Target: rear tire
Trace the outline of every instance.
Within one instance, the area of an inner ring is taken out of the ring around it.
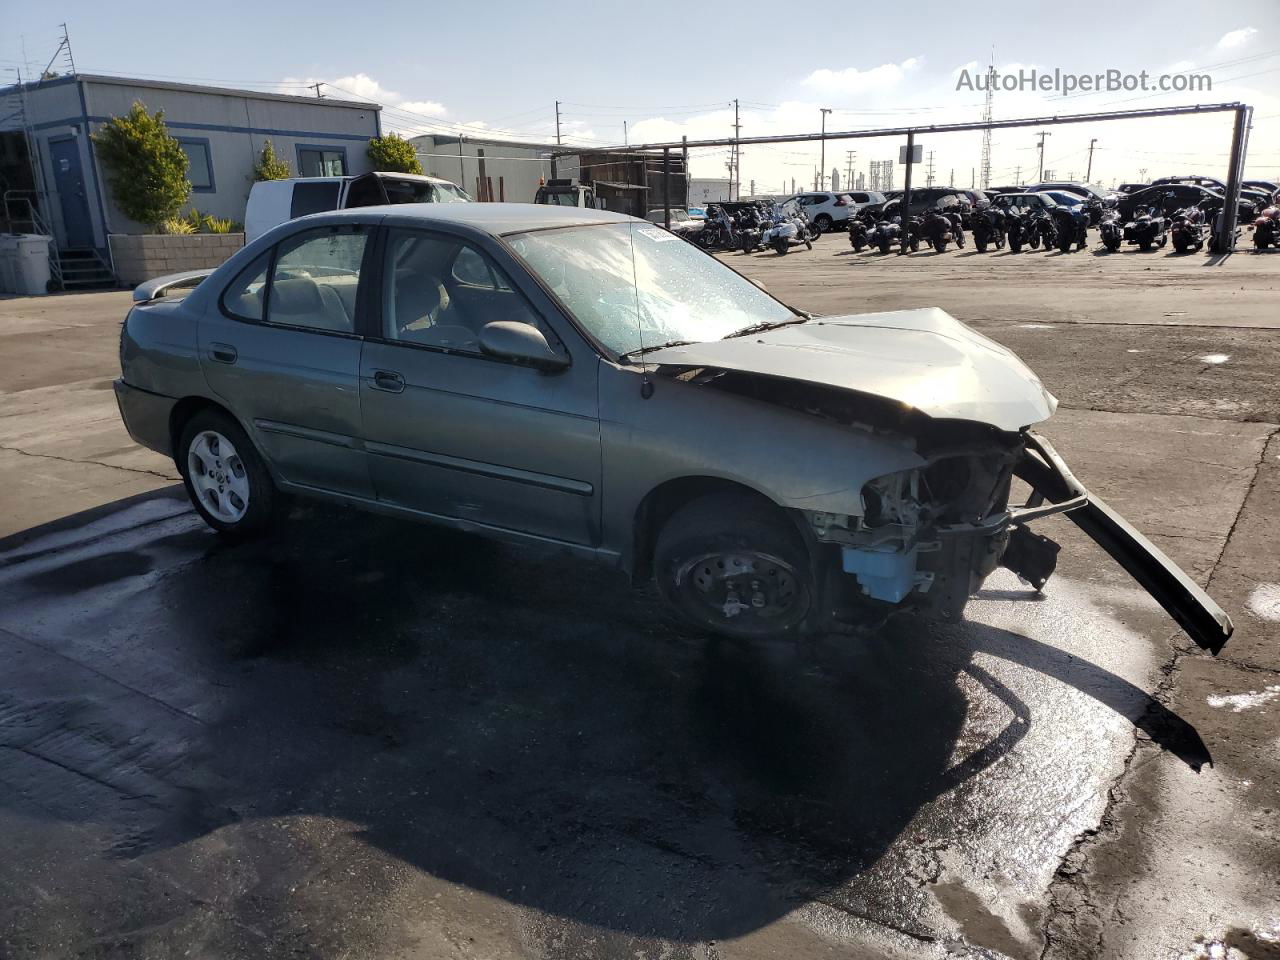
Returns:
[[[773,245],[775,250],[778,255],[785,255],[788,253],[789,245],[788,241],[784,239],[776,240]]]
[[[236,421],[226,414],[215,410],[204,410],[196,413],[183,428],[178,446],[177,464],[192,504],[207,524],[227,539],[241,540],[260,534],[269,524],[275,508],[276,492],[269,472],[248,436]]]
[[[1021,238],[1013,235],[1010,235],[1008,243],[1009,245],[1010,252],[1015,253],[1020,253],[1022,246],[1022,242]]]
[[[677,510],[662,527],[655,546],[654,563],[658,588],[664,600],[683,620],[695,626],[734,639],[804,635],[814,628],[817,592],[807,550],[799,534],[779,508],[759,497],[746,493],[721,493],[700,497]]]
[[[1103,242],[1105,247],[1109,252],[1114,252],[1118,251],[1121,245],[1120,241],[1108,240]]]
[[[979,239],[975,236],[975,250],[980,253],[985,253],[987,249],[987,243],[985,239]]]
[[[814,220],[814,225],[819,234],[824,233],[828,233],[833,229],[834,221],[828,214],[821,214]]]

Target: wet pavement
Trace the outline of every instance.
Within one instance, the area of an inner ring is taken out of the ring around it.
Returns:
[[[0,867],[1,937],[14,955],[162,955],[189,948],[202,955],[358,955],[397,943],[411,950],[430,901],[413,896],[423,886],[485,895],[485,915],[523,956],[736,955],[732,944],[783,921],[831,944],[967,951],[985,945],[1014,957],[1038,955],[1042,894],[1071,839],[1099,819],[1108,783],[1120,773],[1136,723],[1193,767],[1208,759],[1197,733],[1146,695],[1159,661],[1142,624],[1168,632],[1157,610],[1132,586],[1092,587],[1078,562],[1041,598],[1002,573],[973,605],[971,624],[942,627],[904,615],[875,637],[832,637],[806,645],[732,645],[673,627],[652,597],[610,572],[552,551],[516,549],[469,537],[325,508],[299,506],[268,542],[226,547],[176,497],[158,494],[21,541],[0,555],[0,647],[7,677],[0,699],[0,831],[11,854]],[[447,921],[465,937],[476,918],[463,907]]]
[[[156,957],[1014,957],[1266,957],[1280,931],[1274,903],[1280,701],[1264,697],[1274,674],[1280,553],[1274,546],[1280,459],[1273,423],[1247,422],[1277,409],[1266,370],[1270,332],[1175,331],[1186,343],[1135,332],[1026,329],[1002,315],[982,329],[1027,354],[1065,404],[1048,432],[1080,476],[1215,592],[1242,628],[1218,661],[1191,650],[1156,605],[1062,519],[1040,527],[1065,545],[1058,575],[1039,596],[1001,570],[955,626],[900,615],[874,636],[832,636],[804,644],[727,644],[672,624],[649,590],[634,590],[618,574],[551,550],[507,547],[459,534],[299,503],[266,541],[228,547],[207,530],[164,476],[165,462],[127,445],[76,357],[68,394],[37,369],[0,384],[0,464],[32,491],[3,504],[0,579],[0,957]],[[866,306],[825,278],[844,262],[832,254],[814,267],[793,256],[762,278],[801,306],[806,291]],[[1105,357],[1158,349],[1161,374],[1131,377]],[[1233,359],[1189,375],[1179,358],[1218,352]],[[70,501],[93,507],[35,526]]]

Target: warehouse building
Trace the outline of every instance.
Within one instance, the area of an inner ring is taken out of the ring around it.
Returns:
[[[297,176],[367,173],[366,143],[380,132],[380,107],[376,104],[76,73],[0,90],[0,188],[9,229],[30,229],[29,201],[51,232],[60,251],[95,250],[107,256],[107,234],[146,234],[150,228],[130,221],[113,205],[109,188],[91,146],[90,136],[112,117],[126,114],[137,100],[151,112],[162,110],[170,133],[177,138],[189,158],[190,206],[217,217],[242,222],[255,164],[266,139]]]
[[[575,178],[579,172],[575,158],[562,157],[556,162],[553,174],[552,153],[563,148],[558,145],[468,136],[424,135],[410,138],[425,172],[457,183],[475,199],[512,202],[533,202],[538,186],[553,176]]]

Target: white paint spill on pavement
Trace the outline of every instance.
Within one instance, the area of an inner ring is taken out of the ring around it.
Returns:
[[[1274,622],[1280,622],[1280,584],[1272,583],[1261,583],[1252,590],[1247,601],[1247,607],[1253,614],[1262,619]]]
[[[1224,354],[1211,354],[1198,357],[1197,359],[1204,363],[1213,365],[1222,364],[1229,360],[1231,356]]]
[[[1021,328],[1034,330],[1043,329],[1053,329],[1053,324],[1035,323],[1025,323],[1019,325]]]
[[[1144,350],[1135,348],[1131,348],[1126,351],[1128,353],[1135,354],[1145,352]]]
[[[1274,699],[1280,698],[1280,685],[1272,685],[1267,687],[1262,691],[1252,691],[1243,694],[1227,695],[1210,695],[1207,699],[1207,703],[1212,707],[1231,707],[1232,713],[1239,713],[1249,709],[1259,707]]]

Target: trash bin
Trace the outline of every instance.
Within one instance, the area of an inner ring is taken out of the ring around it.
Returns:
[[[37,234],[23,234],[18,237],[15,264],[15,292],[28,295],[42,295],[48,293],[48,283],[51,275],[50,264],[50,237]]]
[[[0,235],[0,293],[13,293],[17,292],[16,269],[16,255],[18,235],[14,234]]]

